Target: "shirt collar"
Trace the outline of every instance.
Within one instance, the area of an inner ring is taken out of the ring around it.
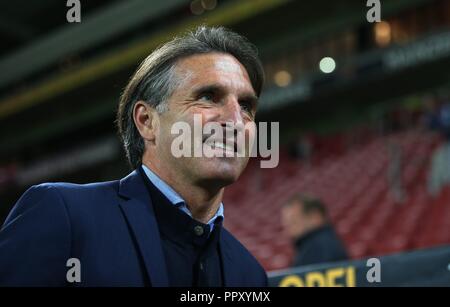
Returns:
[[[148,178],[157,189],[161,191],[164,195],[170,202],[172,204],[188,215],[192,218],[192,214],[186,205],[185,201],[183,199],[177,192],[146,166],[142,164],[142,167],[145,173]],[[213,217],[207,223],[210,227],[211,232],[213,230],[214,224],[217,218],[221,218],[223,221],[224,215],[224,209],[222,201],[217,211]]]

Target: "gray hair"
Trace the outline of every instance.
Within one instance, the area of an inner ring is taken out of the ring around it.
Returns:
[[[130,80],[122,94],[118,108],[116,122],[118,126],[118,131],[131,167],[135,169],[140,166],[145,149],[144,142],[135,125],[133,117],[133,110],[137,101],[144,101],[161,113],[167,110],[167,101],[181,82],[175,71],[177,60],[191,55],[215,52],[226,53],[235,57],[246,69],[255,92],[259,97],[264,81],[264,75],[262,66],[255,46],[244,37],[222,27],[212,27],[200,26],[194,31],[189,32],[183,36],[175,38],[155,50],[142,62]]]

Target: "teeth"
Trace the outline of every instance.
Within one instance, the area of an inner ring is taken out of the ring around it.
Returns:
[[[232,147],[230,146],[226,146],[224,143],[220,142],[214,142],[213,146],[211,147],[214,148],[218,148],[228,151],[234,151]]]

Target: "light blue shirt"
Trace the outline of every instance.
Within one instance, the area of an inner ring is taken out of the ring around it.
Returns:
[[[142,165],[144,171],[148,178],[165,196],[172,204],[191,217],[192,217],[192,213],[191,213],[182,197],[165,182],[160,178],[152,171],[144,165]],[[214,226],[214,221],[219,217],[224,218],[224,214],[223,203],[221,202],[219,207],[217,211],[213,217],[207,223],[210,227],[210,231],[212,231]]]

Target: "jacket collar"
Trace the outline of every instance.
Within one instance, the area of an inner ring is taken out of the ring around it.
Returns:
[[[138,171],[135,170],[126,177],[120,180],[119,189],[119,195],[121,196],[120,205],[136,240],[139,250],[146,268],[146,270],[152,286],[159,287],[165,287],[169,286],[168,277],[164,254],[162,248],[158,226],[150,196],[145,186],[142,178]]]

